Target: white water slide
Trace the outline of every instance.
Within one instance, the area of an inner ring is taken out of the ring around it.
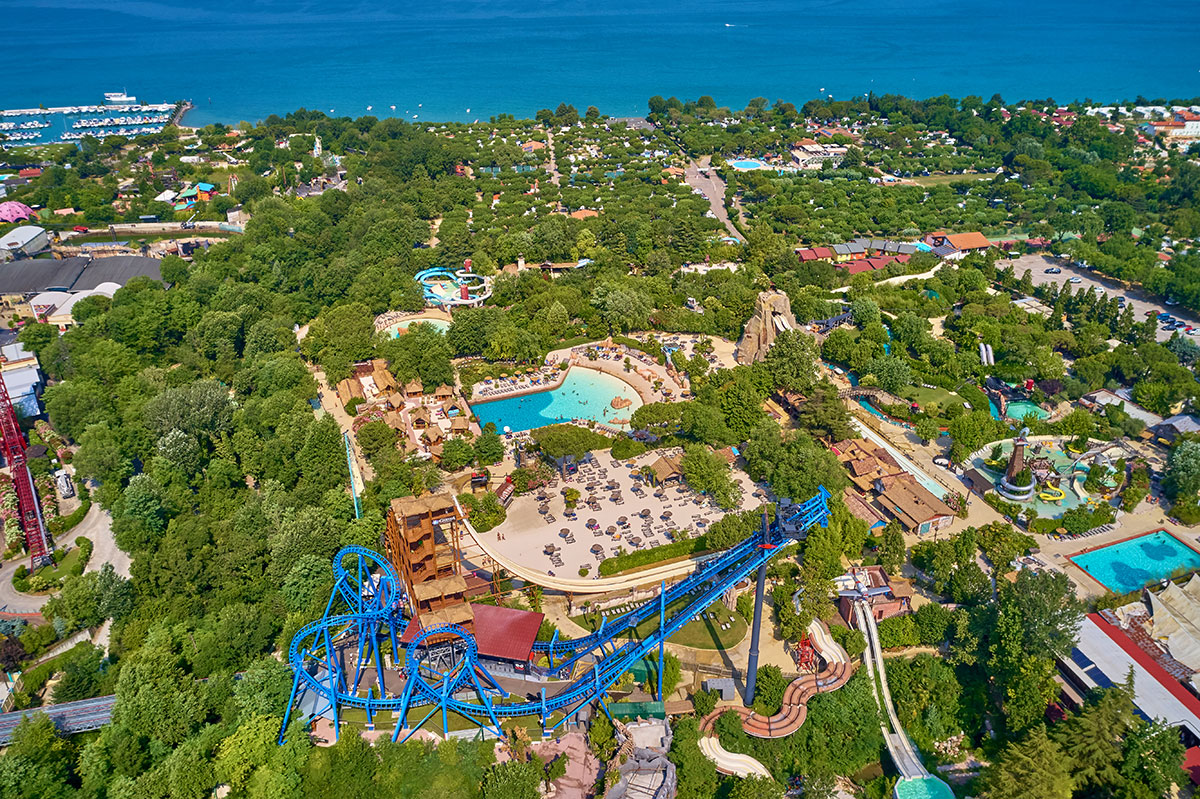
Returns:
[[[854,606],[859,629],[866,635],[868,646],[864,653],[864,658],[871,680],[872,690],[877,702],[886,715],[886,722],[881,725],[889,753],[904,779],[921,779],[930,776],[913,745],[904,731],[896,715],[887,682],[882,653],[879,646],[877,629],[873,615],[863,602],[855,602]],[[879,678],[877,687],[875,676],[877,664]]]

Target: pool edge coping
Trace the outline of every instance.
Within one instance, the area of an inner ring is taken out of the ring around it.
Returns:
[[[1090,579],[1106,591],[1119,595],[1133,592],[1124,592],[1120,593],[1115,589],[1103,583],[1075,560],[1077,556],[1087,554],[1118,545],[1157,533],[1166,533],[1184,546],[1200,556],[1200,548],[1192,545],[1168,528],[1162,527],[1127,536],[1092,549],[1083,549],[1065,556],[1066,560]],[[1143,590],[1151,583],[1147,583],[1134,590],[1139,591]],[[1170,579],[1170,576],[1156,580]],[[1200,567],[1196,571],[1200,574]]]

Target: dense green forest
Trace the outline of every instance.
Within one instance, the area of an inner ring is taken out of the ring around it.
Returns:
[[[234,796],[315,797],[349,789],[365,795],[528,797],[545,775],[536,762],[494,766],[491,743],[368,745],[349,733],[334,748],[313,747],[299,729],[275,746],[292,676],[276,656],[300,626],[320,615],[331,585],[330,558],[343,545],[378,547],[389,500],[441,487],[456,467],[496,461],[496,431],[447,452],[441,468],[408,458],[381,427],[366,425],[357,437],[375,470],[355,519],[340,429],[332,417],[313,414],[317,369],[332,383],[349,375],[354,362],[383,357],[396,378],[435,385],[487,374],[491,364],[538,364],[550,349],[639,330],[738,339],[761,291],[776,287],[802,323],[850,308],[854,321],[817,345],[806,334],[782,333],[762,363],[714,371],[704,359],[673,363],[691,379],[692,401],[639,407],[632,423],[658,437],[655,446],[685,446],[687,480],[722,498],[729,478],[700,445],[741,447],[748,473],[781,496],[808,497],[822,484],[834,494],[834,522],[809,540],[800,563],[776,571],[782,600],[802,584],[812,589],[798,614],[783,600],[775,623],[791,634],[833,609],[821,590],[846,558],[873,558],[895,572],[907,556],[893,534],[876,545],[837,499],[847,476],[824,444],[853,435],[844,404],[816,373],[818,356],[902,397],[933,384],[949,399],[887,409],[929,439],[948,427],[957,459],[1009,433],[985,411],[984,378],[1035,379],[1037,400],[1070,401],[1098,387],[1128,387],[1145,407],[1160,413],[1195,402],[1197,345],[1187,338],[1156,343],[1154,326],[1093,293],[1034,286],[991,252],[897,286],[796,260],[795,247],[871,235],[907,237],[939,228],[1045,236],[1104,272],[1200,309],[1200,257],[1179,247],[1160,260],[1163,236],[1184,240],[1200,233],[1200,169],[1182,155],[1138,147],[1134,131],[1115,132],[1090,116],[1061,129],[1022,111],[1003,123],[998,101],[881,97],[848,104],[756,105],[734,115],[709,103],[651,102],[652,131],[630,130],[565,106],[534,120],[435,125],[297,112],[236,131],[217,125],[198,131],[205,149],[236,138],[247,163],[234,194],[198,206],[199,219],[218,219],[240,202],[252,215],[243,233],[162,265],[163,283],[136,278],[114,295],[81,300],[67,333],[33,322],[20,333],[51,380],[43,398],[49,421],[76,445],[76,473],[95,482],[92,498],[110,511],[117,544],[134,558],[128,582],[106,572],[67,577],[41,628],[3,630],[7,665],[20,666],[76,630],[113,620],[110,653],[81,646],[56,663],[65,675],[47,698],[34,680],[16,698],[18,707],[116,692],[114,722],[97,733],[60,739],[44,719],[23,725],[0,763],[0,797],[202,797],[226,783]],[[960,608],[887,634],[946,647],[946,660],[917,659],[897,669],[896,694],[919,745],[963,732],[996,759],[979,784],[992,799],[1038,792],[1027,772],[1046,778],[1043,796],[1155,796],[1177,776],[1146,752],[1174,750],[1157,726],[1134,719],[1127,695],[1116,688],[1046,734],[1040,722],[1052,694],[1053,657],[1071,642],[1066,623],[1080,611],[1063,584],[1031,582],[993,596],[974,556],[1027,548],[994,531],[912,554]],[[77,206],[92,224],[174,212],[153,202],[168,166],[189,180],[212,176],[205,167],[185,164],[178,130],[130,141],[116,137],[58,151],[43,175],[13,197],[47,207]],[[756,742],[725,722],[721,739],[764,760],[780,783],[797,774],[819,783],[868,770],[882,758],[868,687],[857,677],[843,692],[819,698],[802,733],[779,743]],[[862,118],[863,137],[838,169],[792,176],[724,171],[746,243],[730,244],[706,201],[668,171],[698,156],[784,150],[806,118],[830,122]],[[374,315],[424,306],[414,273],[431,266],[459,267],[466,258],[496,282],[485,307],[459,310],[445,335],[421,326],[395,340],[375,334]],[[675,725],[681,795],[738,795],[695,750],[695,721]],[[1186,440],[1172,452],[1167,487],[1181,519],[1200,519],[1200,444]],[[1079,410],[1031,429],[1087,438],[1139,433],[1141,424],[1113,406],[1098,416]],[[930,187],[872,185],[870,170],[967,169],[979,174]],[[611,446],[617,458],[639,454],[647,444],[578,433],[542,435],[546,454]],[[778,390],[804,392],[810,401],[786,430],[762,406]],[[286,190],[340,167],[347,187],[302,200]],[[521,256],[529,263],[591,261],[552,281],[537,272],[498,273]],[[732,516],[708,533],[713,548],[739,540],[745,520]],[[118,179],[137,180],[141,196],[120,213],[111,206]],[[1044,319],[1010,304],[1015,290],[1035,295],[1056,312]],[[707,258],[740,266],[701,275],[676,270]],[[996,367],[984,366],[975,351],[980,340],[995,346]],[[668,355],[653,337],[638,347],[665,363]],[[949,133],[931,148],[912,143],[933,130]],[[337,167],[310,154],[318,135]],[[929,256],[905,267],[914,275],[938,265]],[[561,180],[551,181],[548,150],[553,150]]]

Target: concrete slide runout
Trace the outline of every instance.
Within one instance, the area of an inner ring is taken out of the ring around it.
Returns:
[[[763,738],[779,738],[795,733],[806,720],[808,702],[813,696],[838,689],[848,681],[854,670],[854,665],[843,648],[835,642],[822,622],[814,620],[808,629],[816,650],[825,663],[824,669],[816,674],[801,675],[786,688],[781,710],[772,716],[764,717],[744,707],[718,708],[701,721],[701,750],[716,766],[721,773],[740,776],[769,775],[765,767],[753,757],[724,750],[714,732],[715,721],[726,711],[733,710],[741,717],[743,728],[748,735]]]

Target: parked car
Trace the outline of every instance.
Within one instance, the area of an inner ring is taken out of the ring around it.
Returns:
[[[73,227],[73,231],[79,233],[85,233],[89,232],[89,227],[82,225],[77,225]]]
[[[1179,304],[1178,300],[1172,297],[1165,300],[1165,304],[1168,306],[1174,306]]]
[[[1050,267],[1043,270],[1047,274],[1058,274],[1062,271],[1060,267]]]
[[[1082,282],[1081,278],[1077,276],[1073,276],[1069,278],[1069,282],[1073,284],[1077,284]]]
[[[55,474],[57,488],[60,494],[64,498],[70,498],[75,496],[75,490],[70,476],[65,470],[60,470]]]

